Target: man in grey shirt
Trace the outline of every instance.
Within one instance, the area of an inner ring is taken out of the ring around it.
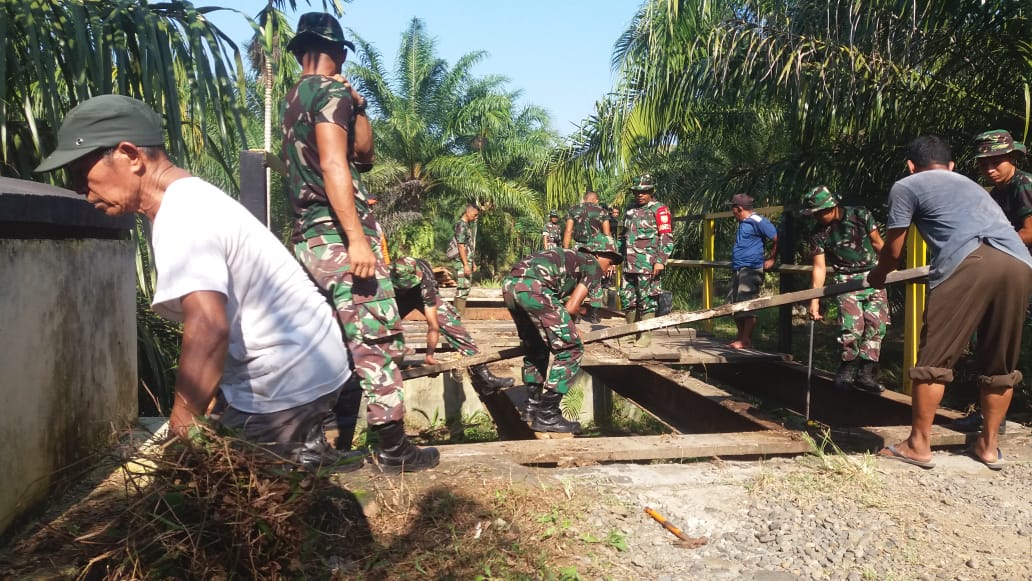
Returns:
[[[997,432],[1012,399],[1014,386],[1023,376],[1017,369],[1025,308],[1032,293],[1032,257],[997,204],[974,181],[954,172],[949,146],[938,136],[923,136],[913,141],[907,151],[907,165],[911,175],[896,182],[890,191],[886,240],[877,265],[867,279],[873,287],[883,288],[886,275],[898,266],[909,225],[913,223],[931,248],[933,257],[928,280],[929,292],[917,363],[908,373],[913,380],[912,429],[909,439],[881,450],[880,455],[925,468],[933,468],[930,440],[931,425],[947,384],[953,381],[953,367],[966,348],[970,338],[977,330],[978,338],[975,356],[985,428],[966,453],[995,471],[1003,467],[1003,457],[997,445]]]

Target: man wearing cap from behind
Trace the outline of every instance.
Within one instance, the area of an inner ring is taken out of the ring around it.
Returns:
[[[306,13],[300,18],[297,33],[287,46],[302,67],[302,79],[288,92],[283,110],[284,137],[282,153],[288,171],[287,190],[297,219],[291,236],[295,254],[321,289],[331,297],[367,401],[367,423],[381,444],[374,457],[377,468],[389,472],[420,470],[435,467],[440,459],[436,448],[416,448],[405,435],[402,381],[397,362],[404,356],[401,327],[388,267],[382,254],[380,229],[368,202],[368,195],[360,179],[356,164],[373,162],[372,137],[364,98],[340,75],[348,50],[355,46],[344,38],[338,19],[327,13]]]
[[[777,230],[769,220],[753,212],[754,199],[750,196],[743,193],[734,195],[729,205],[735,218],[739,223],[731,256],[733,275],[728,300],[733,303],[757,298],[764,282],[764,271],[773,268],[777,251]],[[737,328],[737,338],[728,345],[735,349],[752,348],[751,336],[756,323],[756,316],[750,312],[739,312],[734,315]],[[770,258],[765,258],[764,243],[767,240],[771,241]]]
[[[580,423],[565,420],[560,409],[560,403],[580,368],[583,346],[577,327],[573,320],[591,289],[600,284],[603,272],[622,258],[608,236],[598,234],[589,242],[581,245],[577,251],[559,248],[540,251],[525,258],[515,266],[503,282],[503,299],[514,321],[524,350],[523,379],[531,394],[523,417],[534,431],[572,434],[580,432]],[[549,366],[549,354],[553,360]]]
[[[69,187],[109,217],[140,212],[152,222],[152,241],[157,278],[152,307],[160,316],[183,323],[182,343],[169,426],[172,434],[183,436],[206,410],[219,388],[228,405],[218,421],[283,458],[310,468],[347,459],[326,446],[321,424],[350,373],[339,328],[326,301],[276,237],[238,203],[220,190],[172,163],[165,152],[161,117],[143,102],[125,96],[105,95],[86,100],[68,113],[58,134],[58,148],[35,170],[40,172],[66,168],[71,178]],[[357,468],[363,464],[354,462],[337,468]]]
[[[868,272],[876,265],[883,242],[873,217],[866,208],[840,205],[835,195],[825,186],[817,186],[803,197],[801,214],[813,217],[819,227],[809,242],[813,252],[812,288],[824,287],[827,268],[831,268],[833,285],[855,280],[865,280]],[[841,326],[839,341],[842,347],[841,362],[834,381],[835,388],[842,389],[854,388],[875,393],[885,390],[876,380],[881,346],[889,319],[887,295],[884,289],[869,288],[836,296]],[[809,314],[815,320],[821,320],[820,299],[812,299]]]

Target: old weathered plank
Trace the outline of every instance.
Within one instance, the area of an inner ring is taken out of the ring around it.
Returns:
[[[516,442],[494,442],[440,446],[442,460],[484,461],[493,460],[506,460],[523,464],[574,464],[619,461],[688,459],[697,458],[796,454],[806,452],[810,448],[797,434],[762,431],[747,432],[677,435],[606,437],[602,438],[579,438],[560,440],[528,440]]]

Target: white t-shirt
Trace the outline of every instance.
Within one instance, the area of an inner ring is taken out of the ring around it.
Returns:
[[[228,351],[220,386],[230,406],[247,413],[271,413],[306,404],[340,387],[350,375],[348,352],[329,304],[281,242],[242,206],[219,189],[199,178],[193,177],[176,180],[167,188],[153,224],[153,243],[157,280],[152,309],[172,321],[183,321],[181,298],[195,291],[215,291],[227,296],[226,310],[229,327]]]

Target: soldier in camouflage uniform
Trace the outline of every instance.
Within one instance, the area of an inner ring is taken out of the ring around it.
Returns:
[[[515,266],[503,283],[503,298],[516,326],[524,350],[523,379],[531,392],[525,417],[531,424],[531,429],[540,432],[578,433],[580,429],[579,423],[565,420],[560,410],[560,402],[578,371],[584,347],[573,319],[591,288],[599,284],[603,272],[612,264],[620,263],[621,257],[608,237],[600,234],[577,251],[566,249],[543,250],[527,257]],[[554,359],[549,367],[550,353]]]
[[[465,313],[466,304],[472,283],[472,276],[476,269],[475,258],[476,234],[475,223],[478,218],[480,211],[476,205],[468,204],[454,227],[454,234],[447,251],[447,258],[453,260],[452,266],[455,271],[457,287],[454,302],[455,309],[461,316]]]
[[[867,274],[876,265],[883,243],[876,224],[869,211],[861,207],[840,206],[834,194],[824,185],[812,189],[803,197],[801,214],[814,217],[819,229],[811,239],[813,254],[812,288],[824,287],[827,268],[831,268],[833,285],[854,280],[866,280]],[[867,288],[856,292],[837,295],[841,329],[839,340],[842,347],[841,360],[834,384],[839,389],[854,388],[875,393],[885,390],[877,381],[878,365],[881,345],[889,320],[887,295],[884,289]],[[822,320],[819,299],[812,299],[809,314],[815,320]]]
[[[391,264],[391,280],[395,290],[400,316],[404,317],[411,311],[420,310],[427,320],[426,354],[425,362],[428,366],[437,364],[434,353],[440,335],[444,336],[450,345],[465,358],[479,353],[479,349],[468,332],[463,326],[460,317],[451,304],[440,299],[432,269],[426,261],[409,257],[404,257]],[[513,386],[512,378],[500,378],[493,375],[485,364],[470,366],[470,374],[474,388],[481,395],[490,395],[502,388]]]
[[[1008,131],[999,129],[984,132],[975,137],[976,153],[975,157],[981,172],[993,185],[990,194],[1001,208],[1022,241],[1032,252],[1032,175],[1017,168],[1026,156],[1026,148],[1024,144],[1015,141]],[[976,432],[982,430],[983,420],[981,410],[977,408],[971,413],[947,425],[951,429],[962,432]],[[1000,423],[999,433],[1005,433],[1006,421]],[[1026,314],[1026,324],[1031,320],[1032,310]]]
[[[547,250],[553,248],[561,247],[563,234],[562,227],[559,223],[559,212],[556,210],[551,210],[549,214],[549,221],[545,224],[542,232],[543,242],[543,249]]]
[[[402,381],[396,361],[404,356],[400,324],[388,267],[383,260],[379,226],[370,208],[355,164],[373,162],[372,132],[365,113],[366,101],[339,75],[349,49],[355,46],[344,38],[339,22],[329,13],[307,13],[300,18],[296,35],[287,45],[302,67],[302,79],[289,91],[283,110],[284,137],[282,150],[288,173],[287,188],[296,219],[291,237],[296,255],[318,286],[328,295],[334,306],[360,382],[367,399],[367,422],[381,443],[373,458],[381,470],[394,472],[431,468],[439,462],[439,453],[433,448],[418,449],[405,437]]]
[[[597,234],[601,233],[607,236],[611,235],[609,220],[606,211],[599,204],[597,192],[587,191],[583,197],[582,203],[572,207],[568,210],[563,239],[563,248],[575,248],[592,240]],[[586,320],[591,323],[600,323],[598,310],[602,305],[603,288],[599,285],[589,293],[589,306],[586,316]]]
[[[673,248],[672,219],[668,208],[653,199],[655,185],[652,176],[646,174],[634,178],[631,189],[636,198],[636,204],[625,212],[621,248],[624,255],[622,296],[627,323],[655,318],[659,299],[662,292],[660,277]],[[651,334],[647,332],[637,335],[635,346],[648,347],[651,341]]]

